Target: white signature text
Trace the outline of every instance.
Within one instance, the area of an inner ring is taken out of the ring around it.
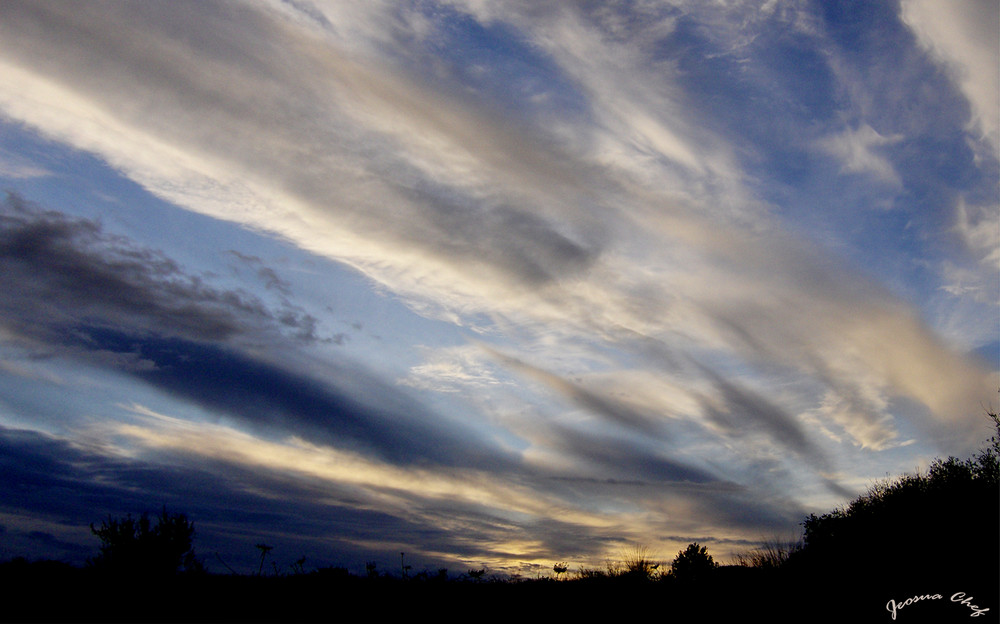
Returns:
[[[930,600],[939,600],[944,597],[940,594],[926,594],[911,597],[899,602],[891,600],[887,603],[886,608],[891,614],[893,620],[895,620],[898,612],[904,608],[921,601]],[[967,598],[965,592],[957,592],[950,597],[950,601],[958,603],[967,607],[971,610],[970,617],[977,617],[988,611],[990,608],[981,608],[972,603],[975,597],[969,596]]]
[[[893,621],[896,619],[897,611],[905,607],[924,600],[937,600],[942,599],[942,595],[938,594],[930,594],[924,595],[914,596],[898,603],[894,600],[890,600],[887,604],[886,609],[891,612]]]
[[[953,602],[958,602],[972,610],[970,617],[976,617],[984,613],[990,609],[986,608],[982,609],[970,602],[974,599],[972,596],[966,597],[965,592],[959,592],[952,595],[950,600]]]

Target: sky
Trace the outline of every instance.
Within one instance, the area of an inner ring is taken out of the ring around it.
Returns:
[[[380,567],[550,575],[554,563],[600,568],[635,546],[664,562],[695,540],[722,562],[765,541],[797,538],[805,518],[843,505],[880,479],[927,468],[933,458],[972,455],[992,434],[985,410],[1000,403],[1000,10],[997,1],[639,0],[631,2],[296,0],[65,3],[5,0],[0,9],[0,555],[82,562],[98,550],[89,523],[163,508],[187,514],[197,528],[195,546],[209,570],[254,572],[262,542],[277,565]]]

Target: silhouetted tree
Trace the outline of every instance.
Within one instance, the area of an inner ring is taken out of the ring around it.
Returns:
[[[169,514],[165,507],[153,522],[146,511],[137,519],[130,514],[123,518],[108,517],[99,527],[90,524],[91,532],[101,540],[100,554],[90,562],[95,568],[116,574],[155,575],[173,575],[181,569],[193,571],[201,569],[193,550],[194,527],[184,514]]]
[[[684,550],[680,551],[671,564],[670,574],[679,580],[687,582],[701,580],[718,566],[712,557],[708,553],[706,547],[695,542],[688,545]]]

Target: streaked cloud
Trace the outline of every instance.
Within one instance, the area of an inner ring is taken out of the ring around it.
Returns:
[[[977,46],[987,6],[945,12],[932,2],[874,3],[865,18],[815,2],[578,4],[511,2],[278,2],[61,5],[11,1],[0,4],[0,107],[4,124],[24,134],[0,136],[0,174],[13,185],[0,213],[0,348],[16,357],[1,367],[0,423],[14,447],[56,471],[60,449],[133,485],[145,501],[170,474],[191,475],[199,511],[217,519],[213,539],[226,540],[224,525],[264,529],[264,520],[240,522],[212,505],[205,475],[217,471],[245,514],[270,496],[286,501],[285,527],[300,510],[375,521],[370,532],[339,523],[328,528],[346,558],[383,541],[389,552],[418,540],[429,559],[534,566],[577,543],[579,558],[598,561],[630,539],[673,548],[680,535],[713,535],[729,548],[797,524],[805,510],[841,502],[866,478],[911,468],[913,457],[974,449],[983,430],[980,412],[998,388],[997,365],[975,355],[995,342],[998,267],[996,117],[995,48]],[[83,378],[93,405],[68,401],[64,427],[53,427],[56,400],[29,384],[78,386]],[[107,497],[96,474],[82,468],[73,478]],[[324,539],[319,521],[298,525],[307,544]],[[83,182],[74,158],[83,152],[99,160]]]
[[[1000,84],[996,69],[1000,48],[995,32],[1000,22],[1000,11],[995,2],[984,0],[972,2],[935,2],[927,0],[906,0],[901,4],[903,21],[913,30],[921,45],[942,61],[955,82],[959,85],[971,108],[970,127],[992,147],[994,156],[1000,153],[1000,103],[996,97]]]

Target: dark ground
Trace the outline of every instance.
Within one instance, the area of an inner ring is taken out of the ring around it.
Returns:
[[[324,571],[278,577],[219,575],[182,575],[166,578],[116,578],[52,562],[29,563],[22,560],[0,564],[4,622],[399,622],[429,618],[440,621],[500,621],[570,623],[615,619],[687,622],[732,622],[761,616],[768,622],[893,622],[886,607],[890,599],[900,604],[917,595],[941,595],[941,599],[925,599],[898,609],[895,622],[1000,622],[996,568],[957,574],[913,570],[888,574],[876,564],[843,577],[844,570],[829,574],[791,565],[778,570],[721,567],[705,578],[686,583],[676,579],[634,582],[624,579],[501,581],[369,579]],[[989,610],[974,619],[971,606],[950,600],[957,591],[975,598],[970,603]]]

